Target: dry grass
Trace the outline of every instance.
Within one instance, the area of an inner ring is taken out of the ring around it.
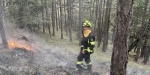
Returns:
[[[149,59],[148,63],[144,65],[143,63],[142,63],[144,59],[143,58],[139,58],[137,62],[134,61],[134,58],[136,54],[135,52],[131,51],[129,54],[129,58],[128,65],[131,66],[132,66],[136,68],[145,69],[150,70],[150,61]]]
[[[57,46],[61,48],[66,50],[70,50],[70,49],[74,51],[72,52],[78,53],[80,48],[78,40],[77,41],[76,36],[77,35],[73,34],[73,40],[71,43],[69,40],[69,36],[64,35],[64,39],[62,39],[64,40],[60,39],[60,32],[56,32],[58,33],[56,35],[51,37],[51,39],[48,35],[44,35],[40,33],[40,35],[42,38],[46,38],[47,43],[51,46],[55,46],[55,47]],[[110,43],[109,42],[108,50],[107,48],[106,52],[102,52],[102,47],[98,48],[96,46],[94,50],[95,50],[94,54],[92,54],[91,58],[98,61],[102,62],[106,63],[104,62],[109,62],[110,64],[111,60],[111,57],[113,45]],[[133,59],[135,59],[131,56],[130,55],[134,55],[134,53],[130,53],[128,63],[128,67],[129,66],[137,68],[150,70],[150,60],[145,66],[142,62],[143,59],[141,58],[140,57],[138,62],[134,62]]]

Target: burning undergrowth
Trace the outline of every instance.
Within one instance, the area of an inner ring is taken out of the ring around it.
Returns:
[[[32,43],[27,37],[23,36],[15,38],[11,39],[13,38],[9,39],[8,40],[8,45],[10,49],[19,49],[20,48],[21,49],[30,50],[34,49],[32,47]]]
[[[46,38],[41,38],[33,35],[36,35],[28,31],[24,31],[18,30],[18,32],[13,32],[9,26],[10,26],[8,23],[7,32],[7,37],[9,36],[8,40],[9,46],[10,49],[4,49],[0,44],[0,75],[74,75],[71,73],[75,70],[76,58],[77,54],[75,53],[74,48],[69,48],[67,47],[72,45],[62,46],[64,47],[62,47],[58,45],[56,47],[50,46],[45,43],[46,42],[42,40]],[[90,75],[109,75],[109,62],[108,64],[104,63],[104,64],[97,61],[92,60],[93,64],[93,71],[96,72]],[[143,74],[144,75],[150,75],[150,72],[144,73],[146,71],[142,71],[141,74],[138,74],[136,73],[141,71],[142,70],[137,70],[134,68],[135,69],[130,69],[128,70],[132,73],[128,73],[128,75],[139,75]],[[81,75],[88,75],[90,74],[84,73]],[[134,73],[131,72],[134,70]],[[17,31],[17,29],[14,30]],[[12,34],[10,33],[11,31],[12,33]],[[60,41],[59,43],[61,43]],[[17,35],[19,36],[16,36]]]
[[[32,33],[28,30],[21,30],[17,28],[10,27],[10,24],[6,24],[7,27],[6,32],[8,42],[9,46],[9,49],[4,49],[0,50],[0,75],[71,75],[72,71],[76,70],[75,69],[76,58],[76,54],[69,51],[70,49],[67,51],[63,51],[63,49],[58,47],[51,47],[48,45],[46,45],[45,41],[42,40],[46,38],[36,37],[34,33]],[[63,67],[60,67],[61,66]]]
[[[33,71],[32,68],[35,68],[33,64],[33,58],[34,52],[30,50],[31,51],[21,48],[23,49],[19,48],[17,49],[16,47],[15,49],[11,50],[13,49],[4,49],[0,51],[0,75],[28,75],[30,72],[30,74],[32,73],[31,70]]]

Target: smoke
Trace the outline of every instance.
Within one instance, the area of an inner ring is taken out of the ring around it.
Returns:
[[[15,47],[22,48],[26,48],[24,49],[28,50],[32,49],[32,43],[30,39],[27,38],[31,37],[31,33],[27,33],[23,31],[25,30],[22,30],[16,27],[15,24],[11,23],[10,22],[5,20],[4,23],[5,32],[7,39],[9,47],[10,48],[17,48]]]
[[[11,23],[7,20],[5,18],[4,25],[6,36],[10,47],[11,43],[13,43],[18,47],[26,47],[30,49],[33,49],[40,46],[41,47],[49,47],[46,43],[45,38],[43,37],[39,37],[39,35],[30,30],[26,28],[22,29],[20,29],[15,25],[17,24]]]

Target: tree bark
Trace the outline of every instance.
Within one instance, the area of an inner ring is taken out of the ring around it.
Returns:
[[[45,34],[45,19],[44,14],[45,16],[44,12],[45,14],[45,8],[43,6],[42,15],[42,22],[43,34]],[[43,0],[41,0],[41,2],[44,6],[44,4]]]
[[[45,5],[46,3],[45,7],[46,11],[46,23],[48,27],[48,31],[51,38],[51,34],[50,25],[50,18],[49,7],[47,1],[48,0],[45,0]]]
[[[93,6],[93,10],[95,7],[95,14],[94,12],[95,16],[94,14],[95,18],[94,25],[95,23],[94,29],[95,31],[94,32],[98,31],[97,27],[96,27],[98,19],[99,6],[99,2],[101,1],[96,1],[98,0],[94,1],[95,3],[94,2],[95,6]]]
[[[118,0],[117,11],[117,16],[116,35],[114,42],[112,55],[111,60],[111,66],[110,75],[126,75],[126,71],[128,59],[128,44],[130,32],[130,28],[132,17],[130,16],[132,16],[131,12],[132,10],[133,0]]]
[[[60,6],[60,20],[61,32],[61,39],[63,39],[63,30],[62,17],[62,0],[59,0]]]
[[[143,63],[146,64],[147,64],[150,54],[150,44],[149,46],[150,42],[150,39],[149,41],[150,37],[150,18],[149,20],[146,31],[146,36],[145,40],[146,44],[146,49],[143,51],[142,49],[141,56],[145,56],[144,57]]]
[[[57,9],[54,9],[54,0],[52,0],[52,20],[53,32],[53,36],[55,36],[55,12],[53,12]]]
[[[69,38],[72,43],[72,28],[71,26],[72,22],[71,24],[72,20],[71,22],[72,18],[71,12],[72,13],[71,11],[72,1],[73,0],[67,0],[68,8],[68,20],[69,32]]]
[[[98,40],[97,38],[98,42],[98,46],[99,48],[101,43],[102,37],[102,26],[103,28],[102,21],[102,6],[103,0],[101,0],[97,3],[99,3],[99,7],[97,8],[99,8],[99,12],[98,23],[98,27],[97,32],[98,30],[97,35],[97,36]]]
[[[82,17],[82,9],[83,1],[81,0],[79,0],[79,15],[78,26],[77,33],[77,37],[79,40],[79,46],[81,41],[82,28],[82,21],[81,23]]]
[[[3,45],[5,48],[8,48],[8,44],[5,32],[4,25],[4,11],[3,0],[0,0],[0,31]]]
[[[106,7],[105,21],[104,26],[104,32],[103,41],[103,45],[102,52],[105,52],[107,48],[108,44],[108,36],[109,26],[110,18],[110,14],[111,8],[112,0],[107,0]]]
[[[142,45],[141,53],[140,57],[144,57],[146,49],[146,47],[148,44],[148,36],[146,36],[144,42],[143,47]]]
[[[149,48],[150,44],[147,48],[146,46],[146,49],[143,62],[145,64],[147,64],[150,54],[150,46]]]
[[[55,17],[56,28],[57,32],[59,28],[59,22],[58,24],[59,16],[59,11],[57,11],[57,4],[55,2],[54,7],[55,11],[54,9]],[[58,0],[56,0],[56,1],[57,1]]]
[[[64,17],[65,15],[64,20],[64,29],[66,33],[67,37],[68,35],[67,25],[67,21],[66,8],[66,0],[64,0]]]

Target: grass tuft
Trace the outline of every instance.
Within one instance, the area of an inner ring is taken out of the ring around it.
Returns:
[[[49,37],[47,33],[47,36],[46,34],[44,35],[41,33],[37,34],[41,37],[46,39],[44,40],[51,46],[59,47],[66,50],[72,50],[72,52],[79,53],[80,49],[79,42],[76,38],[76,37],[75,33],[73,36],[73,40],[71,43],[69,40],[69,36],[64,35],[64,39],[62,39],[64,40],[60,39],[60,35],[57,35],[61,33],[58,32],[56,35],[56,36]],[[95,47],[94,52],[91,56],[91,58],[100,62],[104,63],[106,62],[111,63],[111,59],[112,51],[113,46],[111,42],[109,40],[109,42],[106,52],[102,52],[102,47],[101,45],[98,49],[97,46]],[[150,60],[145,66],[142,62],[143,59],[141,58],[140,57],[138,62],[134,62],[133,60],[134,58],[135,52],[130,52],[129,55],[128,66],[129,66],[142,69],[150,70]]]

